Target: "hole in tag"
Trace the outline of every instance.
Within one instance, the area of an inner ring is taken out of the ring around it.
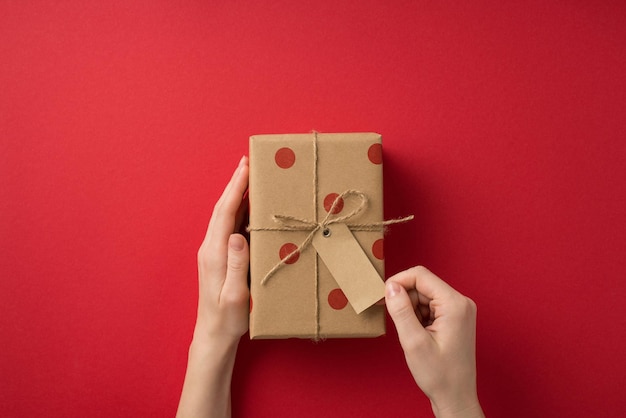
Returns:
[[[326,238],[330,237],[331,235],[331,230],[329,228],[325,228],[322,232],[322,235]]]

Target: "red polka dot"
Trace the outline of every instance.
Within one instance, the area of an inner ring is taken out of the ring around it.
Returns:
[[[292,264],[298,261],[299,257],[299,253],[295,244],[291,243],[287,243],[282,245],[279,251],[279,256],[281,260],[284,260],[285,264]],[[289,255],[296,251],[293,255],[289,256]]]
[[[328,302],[331,307],[336,310],[341,310],[347,305],[348,301],[345,295],[341,289],[337,288],[331,291],[328,296]]]
[[[326,212],[330,212],[331,208],[332,208],[333,204],[339,195],[336,193],[330,193],[325,197],[324,202],[324,207],[326,211]],[[344,206],[344,202],[342,198],[339,198],[339,199],[333,210],[332,214],[337,214],[341,212]]]
[[[382,239],[378,239],[373,243],[372,248],[372,254],[378,259],[383,260],[384,258],[384,240]]]
[[[277,165],[281,168],[285,169],[289,168],[294,165],[296,156],[292,149],[288,148],[289,147],[285,147],[279,149],[275,154],[275,161]]]
[[[371,162],[375,164],[382,164],[382,145],[379,143],[375,143],[370,146],[368,150],[368,157]]]

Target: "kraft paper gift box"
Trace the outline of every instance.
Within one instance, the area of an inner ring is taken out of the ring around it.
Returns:
[[[249,186],[251,271],[250,334],[251,339],[288,338],[293,337],[319,339],[343,337],[375,337],[385,334],[384,307],[374,303],[384,297],[383,227],[382,158],[381,136],[374,133],[347,133],[337,134],[311,133],[307,134],[259,135],[250,137],[250,182]]]

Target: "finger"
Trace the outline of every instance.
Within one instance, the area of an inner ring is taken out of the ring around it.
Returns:
[[[235,227],[234,231],[241,233],[245,236],[246,228],[249,221],[248,218],[249,207],[249,203],[248,190],[246,190],[243,197],[237,212],[235,220]]]
[[[420,302],[427,300],[446,298],[451,295],[457,293],[453,288],[423,266],[417,266],[399,273],[389,278],[388,281],[392,281],[400,284],[406,289],[416,289],[420,296]]]
[[[431,314],[430,308],[426,305],[418,305],[418,309],[417,307],[416,312],[417,313],[419,318],[420,316],[422,325],[426,326],[431,324],[432,323]]]
[[[249,292],[247,284],[247,278],[249,263],[249,250],[248,245],[244,237],[240,234],[231,234],[228,241],[227,269],[223,286],[220,296],[220,304],[236,305],[237,306],[246,304],[249,298]]]
[[[408,289],[407,292],[409,297],[411,301],[412,306],[415,307],[418,305],[419,301],[419,293],[414,289]]]
[[[214,207],[212,216],[208,226],[207,231],[199,252],[199,263],[202,271],[210,271],[215,274],[210,275],[219,279],[216,284],[220,290],[226,273],[227,255],[227,243],[229,235],[234,232],[235,217],[236,211],[241,200],[241,196],[247,186],[248,175],[247,170],[247,159],[244,155],[240,161],[238,167],[234,172],[222,195]],[[237,195],[239,190],[241,190],[241,194]]]
[[[413,289],[408,289],[407,292],[413,306],[417,306],[417,305],[419,301],[419,295],[417,291]],[[383,298],[376,302],[375,305],[385,305],[385,299],[383,296]]]
[[[413,350],[424,343],[425,339],[429,337],[427,333],[421,324],[414,310],[414,306],[406,290],[398,283],[388,280],[386,284],[385,296],[387,309],[395,325],[399,338],[401,344],[405,352]]]
[[[248,183],[248,162],[247,157],[243,156],[238,166],[217,203],[214,208],[205,239],[212,238],[224,243],[227,241],[229,235],[233,233],[235,229],[235,219]]]
[[[222,203],[225,198],[233,187],[236,179],[240,170],[243,165],[247,164],[246,156],[242,156],[242,157],[239,162],[236,169],[231,176],[231,177],[217,203]]]
[[[205,241],[208,241],[210,236],[212,232],[215,228],[216,218],[221,209],[224,204],[226,197],[230,195],[230,191],[239,175],[243,160],[243,156],[238,164],[229,181],[223,190],[221,195],[215,204],[213,208],[212,214],[208,224],[207,229],[205,236]]]

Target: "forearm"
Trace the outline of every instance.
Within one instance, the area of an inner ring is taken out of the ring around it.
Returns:
[[[234,340],[216,339],[209,341],[199,341],[195,338],[189,348],[188,364],[182,392],[177,414],[177,418],[197,417],[220,418],[231,416],[231,403],[230,399],[231,381],[238,341]]]

